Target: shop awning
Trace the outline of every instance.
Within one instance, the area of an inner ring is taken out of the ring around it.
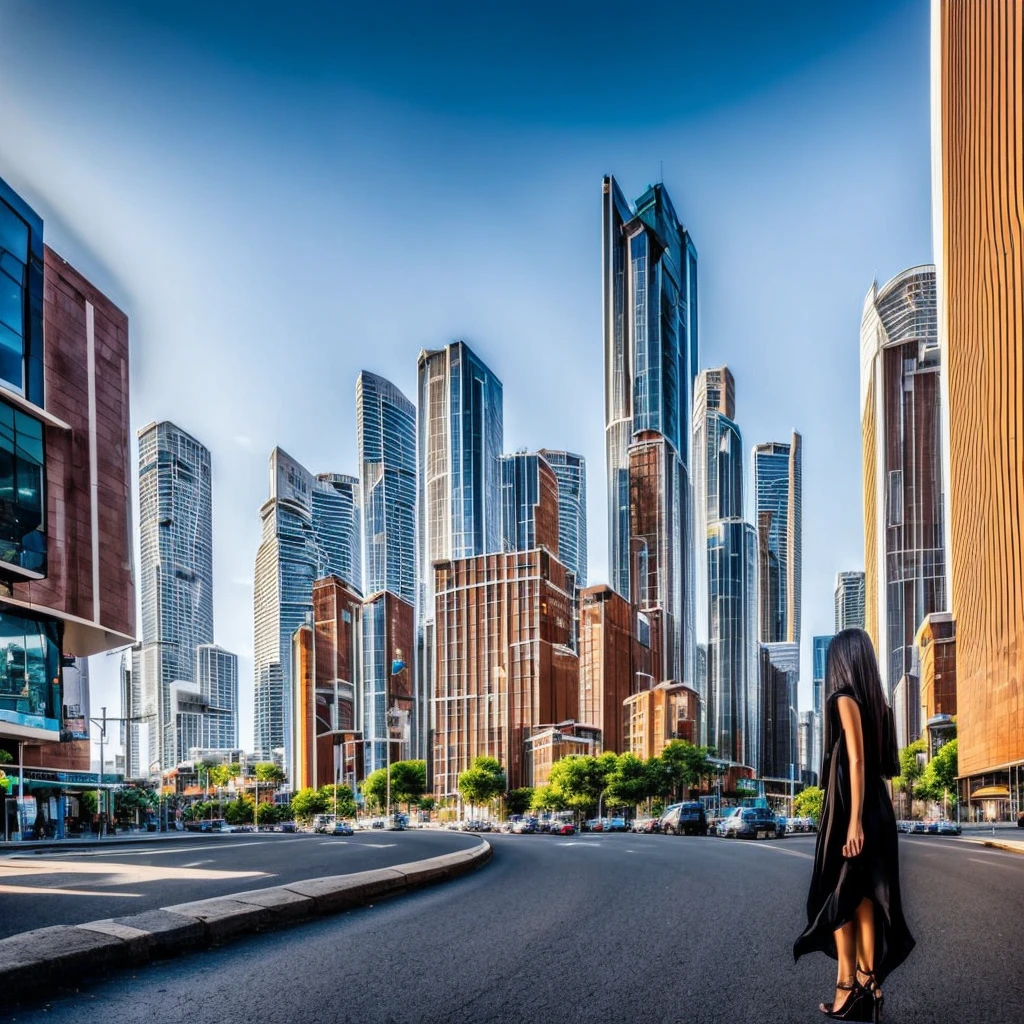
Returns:
[[[971,799],[1008,799],[1010,795],[1008,787],[1004,786],[987,786],[979,789],[970,794]]]

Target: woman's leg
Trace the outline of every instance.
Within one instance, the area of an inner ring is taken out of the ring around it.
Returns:
[[[850,986],[854,983],[857,964],[858,947],[857,943],[858,931],[858,923],[856,919],[835,930],[834,935],[836,944],[838,964],[837,985],[833,1006],[841,1008],[853,993],[846,988],[840,988],[839,985]]]
[[[857,946],[857,960],[858,980],[863,984],[867,983],[867,975],[875,970],[875,929],[874,914],[875,908],[872,900],[865,897],[859,905],[856,912]]]

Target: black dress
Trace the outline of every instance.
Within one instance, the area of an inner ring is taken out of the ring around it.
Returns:
[[[915,943],[904,919],[899,885],[898,834],[892,803],[879,769],[880,760],[865,734],[865,786],[862,813],[864,844],[861,854],[848,860],[843,854],[850,818],[850,776],[848,756],[836,698],[844,695],[857,699],[851,691],[841,690],[830,695],[825,713],[830,716],[829,735],[835,738],[822,766],[826,781],[822,813],[816,845],[813,873],[807,904],[808,927],[794,944],[794,959],[817,950],[838,958],[833,932],[855,918],[855,912],[864,897],[871,898],[875,907],[875,973],[879,983],[908,957]]]

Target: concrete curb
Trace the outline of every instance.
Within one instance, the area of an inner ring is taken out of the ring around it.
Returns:
[[[974,844],[1014,853],[1020,855],[1024,855],[1024,842],[1016,841],[1003,841],[988,839],[972,839],[965,840]]]
[[[243,935],[289,926],[316,917],[364,906],[379,899],[464,875],[485,864],[492,855],[492,846],[485,841],[471,849],[386,868],[350,874],[323,877],[167,907],[130,916],[102,920],[74,926],[61,925],[34,930],[0,940],[0,990],[6,999],[51,986],[64,987],[108,969],[135,965],[218,944]]]

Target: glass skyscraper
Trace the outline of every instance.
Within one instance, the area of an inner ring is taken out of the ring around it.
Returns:
[[[814,717],[813,726],[812,760],[811,769],[820,773],[823,757],[823,714],[828,648],[833,636],[815,636],[813,640],[812,657],[812,708]]]
[[[588,566],[586,463],[583,456],[566,451],[542,449],[538,453],[544,457],[554,472],[558,483],[559,525],[559,559],[573,575],[577,589],[586,587]]]
[[[438,350],[421,351],[418,361],[418,552],[419,572],[417,602],[417,683],[413,733],[414,755],[425,757],[430,748],[428,715],[424,713],[433,697],[434,659],[434,563],[501,550],[501,516],[499,459],[503,445],[503,388],[499,379],[462,340]]]
[[[801,436],[794,432],[790,443],[772,442],[755,446],[753,453],[753,474],[756,520],[759,542],[759,636],[763,643],[799,643],[801,623],[802,545],[802,469]]]
[[[199,646],[197,650],[197,682],[200,695],[209,707],[205,715],[205,735],[201,745],[209,749],[232,749],[238,747],[238,660],[236,655],[214,644]]]
[[[362,537],[360,485],[356,477],[334,473],[318,474],[313,484],[311,508],[313,528],[317,551],[317,578],[334,574],[361,592],[362,588]]]
[[[553,470],[540,454],[521,452],[502,456],[499,461],[500,468],[502,551],[526,551],[542,546],[558,558],[559,552],[559,520],[551,513],[557,513],[559,506],[558,482]]]
[[[609,569],[612,587],[623,596],[635,596],[644,607],[660,609],[664,626],[663,678],[695,684],[696,668],[692,502],[690,471],[691,398],[697,363],[697,252],[687,231],[681,226],[663,184],[650,186],[631,208],[612,176],[603,178],[603,300],[609,531]],[[630,580],[631,541],[637,537],[646,548],[642,581]]]
[[[255,753],[261,758],[291,765],[291,660],[293,632],[311,617],[313,580],[329,573],[332,567],[358,566],[358,483],[355,478],[329,474],[317,479],[283,450],[275,447],[269,459],[269,497],[261,509],[262,537],[255,561],[254,608]],[[334,485],[334,480],[347,481],[340,492]]]
[[[861,571],[844,571],[837,574],[834,597],[835,605],[835,633],[850,628],[865,628],[865,573]]]
[[[905,675],[913,707],[917,705],[917,676],[912,667],[915,633],[928,614],[946,609],[939,347],[935,267],[921,265],[901,273],[881,287],[873,283],[865,299],[861,328],[861,398],[864,476],[865,563],[863,590],[863,621],[876,646],[883,687],[889,697]]]
[[[148,771],[154,775],[177,764],[172,706],[171,683],[196,681],[197,648],[214,640],[212,588],[213,570],[211,465],[210,452],[193,437],[169,421],[148,425],[139,432],[139,471],[141,642],[133,663],[133,675],[138,674],[143,714],[148,716]]]
[[[362,370],[356,384],[358,454],[363,498],[364,593],[369,595],[389,590],[411,604],[416,600],[415,532],[416,524],[416,408],[389,380]]]

